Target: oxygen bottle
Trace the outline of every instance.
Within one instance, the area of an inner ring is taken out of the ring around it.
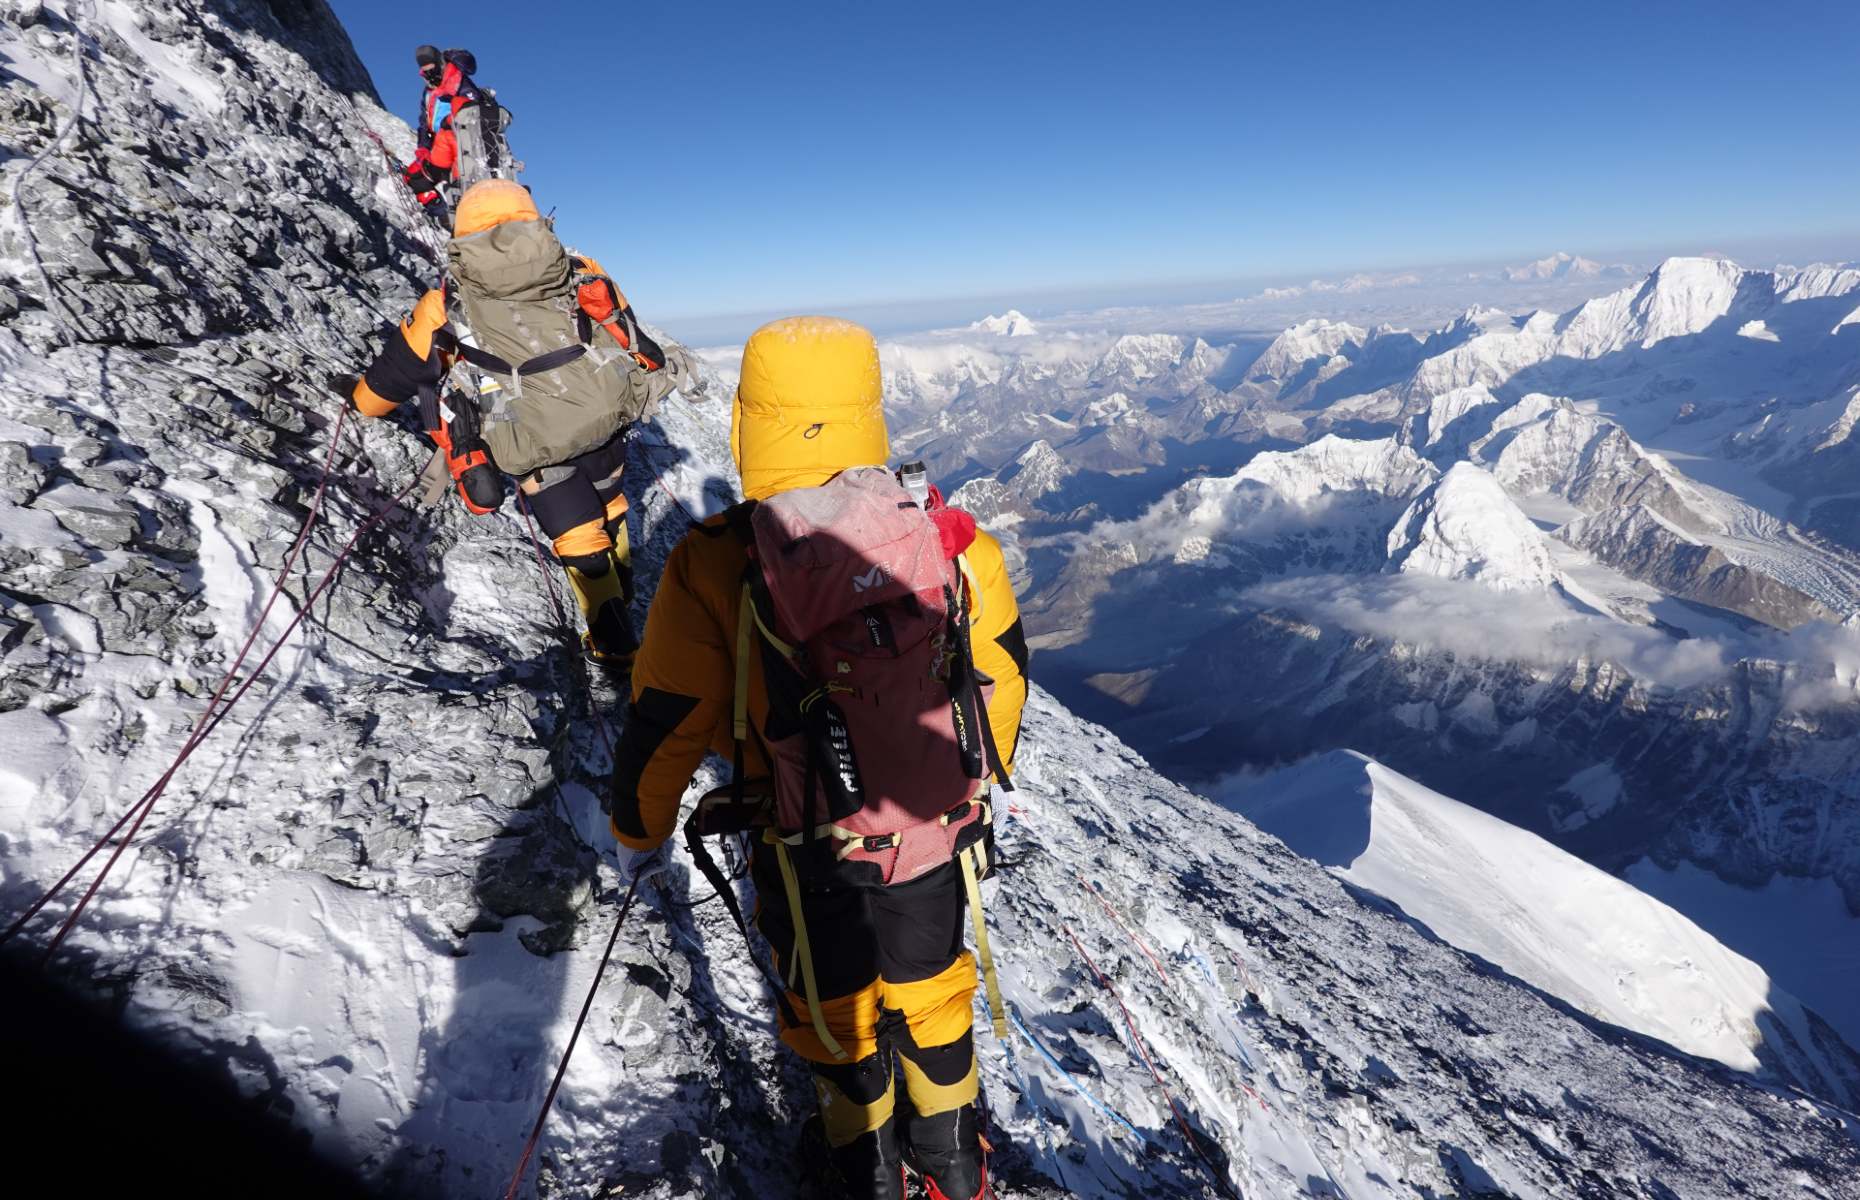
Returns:
[[[920,509],[927,509],[929,500],[930,488],[926,464],[919,460],[904,464],[898,469],[897,476],[899,483]]]

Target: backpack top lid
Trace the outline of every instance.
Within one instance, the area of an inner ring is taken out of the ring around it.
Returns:
[[[759,503],[752,517],[757,557],[782,635],[801,644],[860,609],[912,598],[929,613],[938,616],[948,612],[947,591],[956,581],[936,524],[916,505],[887,469],[879,467],[858,467],[842,472],[821,486],[785,491]]]
[[[446,244],[450,276],[459,286],[468,303],[474,299],[537,304],[552,303],[574,294],[573,267],[566,252],[547,221],[509,221],[477,234],[454,238]],[[491,331],[474,326],[475,331],[487,337]],[[561,319],[568,320],[572,314],[565,308]]]
[[[444,57],[447,62],[456,65],[467,75],[476,74],[476,63],[475,56],[468,50],[455,48],[444,50]]]

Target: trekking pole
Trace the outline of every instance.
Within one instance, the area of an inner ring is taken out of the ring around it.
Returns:
[[[628,914],[638,893],[641,877],[636,875],[630,885],[568,1042],[504,1196],[504,1200],[514,1200],[537,1146],[539,1139],[598,989]]]

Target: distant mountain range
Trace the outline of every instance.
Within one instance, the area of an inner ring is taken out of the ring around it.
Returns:
[[[899,447],[927,457],[962,502],[1007,533],[1044,679],[1178,778],[1205,784],[1227,772],[1345,747],[1364,751],[1615,871],[1643,860],[1697,864],[1746,886],[1782,876],[1835,881],[1860,913],[1860,488],[1860,443],[1860,267],[1749,269],[1720,258],[1677,258],[1560,313],[1476,307],[1429,331],[1311,318],[1254,342],[1148,332],[1074,333],[1051,323],[1014,340],[962,332],[895,341],[884,350]],[[1559,253],[1495,280],[1612,276],[1621,270]]]

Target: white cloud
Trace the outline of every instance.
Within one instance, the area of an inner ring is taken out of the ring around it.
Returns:
[[[1500,593],[1463,581],[1401,576],[1359,577],[1330,575],[1274,581],[1247,590],[1245,602],[1263,607],[1288,609],[1317,624],[1475,658],[1557,668],[1581,658],[1614,663],[1640,681],[1662,688],[1683,689],[1723,681],[1743,659],[1777,663],[1785,675],[1784,705],[1797,712],[1860,702],[1860,630],[1817,623],[1786,633],[1764,630],[1743,637],[1678,639],[1650,626],[1632,625],[1577,610],[1553,594]]]

